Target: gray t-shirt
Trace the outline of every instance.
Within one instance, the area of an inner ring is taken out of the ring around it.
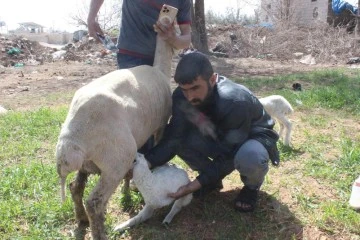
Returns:
[[[121,26],[117,46],[120,50],[120,52],[141,57],[154,57],[156,44],[156,33],[154,30],[153,26],[157,20],[161,9],[164,4],[170,5],[174,7],[178,8],[177,21],[178,25],[185,24],[191,24],[191,15],[190,11],[191,5],[191,0],[123,0]]]

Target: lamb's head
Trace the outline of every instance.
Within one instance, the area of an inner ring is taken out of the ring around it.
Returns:
[[[151,172],[150,171],[147,161],[142,153],[137,153],[134,163],[133,168],[133,178],[135,179],[139,176],[141,176],[147,172]]]

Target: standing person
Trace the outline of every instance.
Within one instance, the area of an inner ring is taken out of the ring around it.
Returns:
[[[118,69],[134,67],[140,65],[153,65],[156,43],[156,34],[159,34],[161,38],[177,49],[187,48],[190,44],[191,40],[191,14],[190,10],[191,4],[191,0],[123,0],[120,33],[118,39],[117,46],[119,50],[117,54]],[[89,13],[87,19],[89,35],[95,38],[97,33],[104,34],[97,21],[97,15],[104,1],[105,0],[91,0]],[[157,21],[161,9],[164,3],[172,6],[178,8],[177,21],[180,31],[180,35],[175,34],[174,24],[166,26]]]
[[[275,166],[279,164],[279,155],[276,144],[279,137],[277,133],[273,130],[274,122],[254,95],[245,87],[215,73],[209,60],[206,56],[198,52],[186,54],[179,62],[174,77],[178,86],[173,93],[173,102],[172,117],[165,130],[164,136],[160,142],[145,155],[151,167],[159,166],[169,161],[176,155],[183,159],[191,168],[199,173],[195,180],[180,188],[169,196],[176,199],[193,192],[195,197],[202,197],[209,192],[217,188],[222,188],[222,179],[236,169],[240,174],[240,178],[244,185],[235,200],[234,208],[242,212],[250,212],[254,211],[258,197],[258,192],[268,171],[268,162],[269,158]]]

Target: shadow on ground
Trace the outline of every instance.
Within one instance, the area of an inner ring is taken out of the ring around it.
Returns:
[[[303,239],[303,225],[289,209],[286,205],[282,204],[279,200],[265,192],[260,192],[258,204],[254,213],[240,213],[233,208],[233,201],[240,189],[234,189],[228,191],[212,193],[207,196],[203,201],[195,199],[175,217],[169,228],[165,228],[161,223],[171,207],[164,208],[160,210],[149,220],[138,226],[131,229],[126,233],[116,238],[127,239],[226,239]]]

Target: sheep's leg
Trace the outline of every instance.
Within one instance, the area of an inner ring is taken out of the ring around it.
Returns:
[[[88,227],[89,221],[83,203],[83,195],[88,176],[88,174],[83,172],[78,171],[75,181],[73,181],[70,185],[70,190],[75,209],[75,214],[76,218],[79,222],[79,226],[82,225],[87,225]]]
[[[116,226],[114,229],[114,231],[121,231],[125,230],[125,229],[136,225],[147,220],[148,219],[153,215],[154,211],[154,209],[148,205],[145,205],[143,209],[134,217],[128,220],[121,224]]]
[[[92,233],[93,239],[99,240],[103,240],[107,239],[105,231],[105,224],[104,226],[105,218],[105,214],[106,206],[112,194],[116,189],[124,175],[125,175],[126,171],[122,171],[115,167],[114,171],[108,172],[102,171],[99,181],[89,197],[86,202],[86,206],[90,222],[90,226]],[[109,165],[113,166],[110,161]],[[115,164],[121,165],[119,162]]]
[[[170,224],[170,223],[175,215],[179,212],[182,208],[190,203],[192,198],[192,194],[189,194],[175,201],[172,207],[170,212],[169,212],[165,218],[162,223],[165,224]]]
[[[126,176],[125,177],[123,183],[122,189],[121,190],[122,194],[126,195],[130,195],[130,177]]]
[[[284,145],[285,145],[289,146],[290,144],[291,132],[292,128],[292,124],[289,119],[286,118],[286,116],[281,116],[280,118],[279,116],[280,130],[279,135],[281,136],[283,131],[285,130]]]

